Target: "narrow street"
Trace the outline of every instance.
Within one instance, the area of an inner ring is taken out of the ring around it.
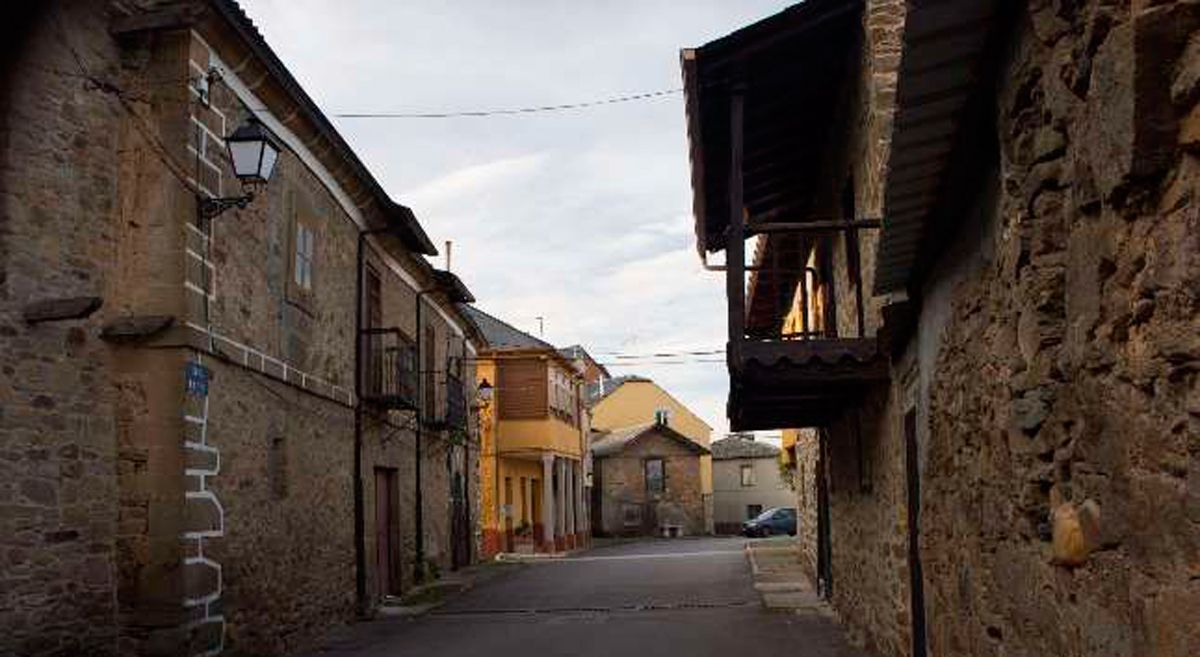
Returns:
[[[731,655],[746,657],[791,653],[802,646],[805,657],[849,657],[863,654],[847,646],[834,622],[818,615],[766,611],[753,587],[743,539],[719,538],[670,541],[646,541],[601,547],[573,557],[511,567],[513,571],[490,580],[431,613],[413,620],[387,619],[354,627],[342,641],[310,657],[340,657],[518,655],[535,648],[540,655],[586,656]]]

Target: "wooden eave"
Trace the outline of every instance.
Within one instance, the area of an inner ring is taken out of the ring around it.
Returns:
[[[195,18],[191,26],[213,47],[272,113],[317,157],[359,209],[371,229],[389,228],[412,254],[434,255],[438,252],[410,209],[393,201],[311,98],[294,78],[234,0],[208,0],[208,11]]]
[[[971,2],[925,1],[908,2],[885,195],[885,219],[878,244],[873,288],[876,295],[906,291],[917,272],[935,257],[943,237],[935,227],[946,220],[947,200],[962,188],[963,167],[956,166],[974,138],[972,126],[992,100],[989,85],[994,73],[1009,4],[996,0],[979,0]]]
[[[747,214],[746,236],[755,234],[754,223],[786,217],[788,221],[804,221],[819,180],[820,153],[828,139],[846,68],[842,65],[853,52],[861,31],[862,0],[809,0],[703,46],[681,52],[697,246],[700,254],[724,250],[729,219],[730,141],[730,95],[735,88],[745,95],[745,141],[743,163],[743,201]]]

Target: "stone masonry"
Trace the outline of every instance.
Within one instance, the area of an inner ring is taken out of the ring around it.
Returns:
[[[920,481],[920,540],[930,655],[1192,655],[1200,652],[1195,616],[1200,608],[1200,409],[1197,382],[1200,266],[1195,193],[1200,181],[1200,6],[1193,2],[1033,1],[1017,9],[994,85],[994,153],[978,153],[979,192],[964,211],[959,231],[915,292],[920,301],[914,336],[896,350],[891,379],[828,429],[830,460],[825,476],[831,495],[834,606],[853,637],[884,655],[911,654],[904,415],[916,413]],[[857,216],[881,215],[904,4],[868,1],[860,82],[832,171],[852,171]],[[816,465],[816,449],[801,440],[797,446],[802,522],[817,484],[806,474]],[[863,278],[873,280],[875,236],[864,233]],[[803,559],[815,576],[815,536],[801,531]],[[835,262],[840,299],[850,290],[844,258]],[[868,303],[868,332],[879,329],[881,297]],[[842,333],[853,331],[852,302],[839,306]]]
[[[703,495],[701,487],[700,458],[697,453],[668,438],[652,433],[635,441],[617,454],[595,457],[600,499],[600,525],[606,534],[617,535],[628,533],[654,532],[661,523],[679,524],[686,535],[702,535],[706,533]],[[647,493],[644,466],[647,458],[660,458],[664,460],[666,486],[665,494]],[[643,527],[629,528],[624,526],[622,512],[625,505],[642,506]]]
[[[284,654],[307,647],[326,630],[356,617],[353,489],[355,257],[360,220],[373,209],[348,200],[365,189],[301,115],[276,112],[296,103],[209,2],[62,2],[2,10],[21,38],[4,40],[6,70],[0,78],[0,578],[0,654],[47,655],[189,654]],[[472,355],[464,317],[439,292],[425,294],[421,327],[415,324],[416,291],[435,288],[430,267],[395,241],[370,239],[366,256],[381,277],[383,322],[428,340],[421,367],[432,371],[437,408],[446,401],[446,372]],[[364,513],[368,608],[379,600],[373,472],[378,466],[396,471],[400,586],[412,586],[416,551],[415,425],[412,412],[370,412],[364,427]],[[478,504],[473,438],[430,425],[422,430],[423,551],[433,570],[450,568],[452,473],[465,479],[468,502]],[[245,210],[227,212],[210,225],[196,222],[196,197],[240,194],[222,139],[248,117],[249,105],[287,142],[271,181]],[[70,297],[98,297],[102,307],[86,318],[31,324],[22,318],[29,303]],[[295,287],[296,222],[314,230],[313,287]],[[129,15],[158,7],[170,9],[147,29],[115,30]],[[116,327],[156,327],[113,337]],[[222,77],[200,83],[215,68]],[[468,365],[461,380],[475,380]]]

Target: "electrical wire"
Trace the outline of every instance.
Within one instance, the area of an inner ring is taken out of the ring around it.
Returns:
[[[357,112],[347,112],[330,114],[333,118],[354,119],[440,119],[532,114],[582,109],[658,98],[681,93],[681,87],[580,102],[522,107],[480,110],[467,110],[443,112],[381,112],[377,113]]]

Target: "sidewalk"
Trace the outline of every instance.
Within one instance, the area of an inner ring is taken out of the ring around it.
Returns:
[[[748,541],[745,549],[751,568],[755,589],[759,592],[764,607],[771,610],[789,611],[801,614],[815,614],[834,619],[835,613],[818,595],[803,570],[798,558],[794,539],[779,539],[757,540]]]

